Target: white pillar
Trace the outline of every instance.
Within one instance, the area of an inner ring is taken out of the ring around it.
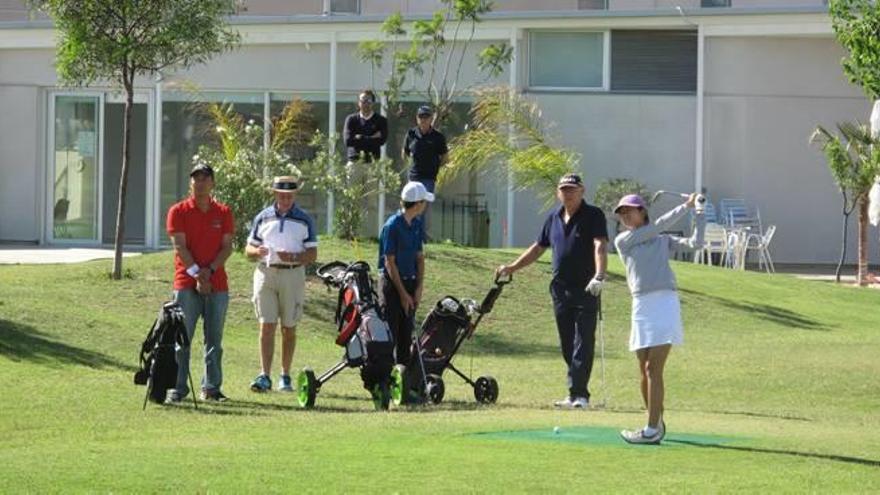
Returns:
[[[336,135],[336,97],[337,83],[336,79],[337,59],[337,36],[335,31],[330,33],[331,38],[330,47],[329,89],[329,113],[328,136],[332,142]],[[333,232],[333,214],[335,206],[334,198],[332,192],[327,196],[327,211],[326,220],[328,233]],[[331,158],[335,153],[335,148],[330,150]]]
[[[161,244],[163,226],[161,221],[164,217],[161,207],[161,175],[162,153],[163,109],[163,75],[159,72],[155,79],[153,129],[154,133],[153,142],[153,167],[152,174],[147,174],[146,188],[147,194],[146,243],[147,247],[158,248]]]
[[[701,23],[698,27],[697,66],[696,112],[696,125],[694,185],[697,192],[702,192],[703,188],[703,165],[704,143],[704,69],[705,47],[705,37],[704,28]]]
[[[385,189],[384,184],[381,180],[378,185],[379,192],[378,193],[377,220],[377,237],[381,235],[381,232],[384,225],[385,206]],[[383,95],[380,100],[381,108],[380,114],[387,117],[387,97]],[[382,145],[381,150],[381,158],[383,159],[387,158],[387,143]]]
[[[504,247],[512,247],[514,243],[515,203],[515,189],[513,173],[508,163],[507,184],[507,200],[506,223],[507,231],[504,243]],[[514,94],[518,92],[518,73],[519,69],[518,64],[518,40],[519,30],[516,28],[511,28],[510,43],[512,50],[512,58],[509,67],[509,81],[510,91]],[[511,139],[513,138],[511,133]]]
[[[271,128],[272,124],[271,119],[271,93],[267,90],[264,94],[263,130],[263,150],[267,155],[271,142]]]

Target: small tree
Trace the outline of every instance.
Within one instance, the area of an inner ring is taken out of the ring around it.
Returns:
[[[480,88],[476,93],[476,99],[471,111],[471,126],[465,133],[453,139],[450,147],[449,164],[442,169],[438,179],[438,185],[453,179],[462,172],[487,172],[497,163],[505,161],[512,172],[514,182],[519,189],[532,189],[542,198],[546,207],[550,207],[556,200],[555,194],[557,182],[562,175],[578,168],[579,156],[576,152],[555,146],[551,141],[548,128],[536,103],[527,99],[505,87]],[[495,172],[503,172],[508,169],[494,167]],[[498,179],[506,181],[506,176]]]
[[[380,29],[386,40],[371,40],[360,43],[357,52],[358,59],[371,65],[371,82],[375,85],[374,73],[381,68],[386,57],[390,54],[391,60],[384,93],[390,109],[402,114],[401,98],[406,95],[417,95],[424,101],[433,104],[435,111],[435,126],[439,125],[451,111],[455,99],[476,85],[460,86],[460,75],[468,49],[474,38],[477,26],[483,15],[491,11],[492,2],[484,0],[441,0],[444,8],[434,13],[430,20],[415,21],[410,32],[405,29],[402,17],[399,12],[388,17]],[[498,76],[511,61],[513,54],[512,48],[505,43],[487,45],[477,56],[478,68],[489,78]],[[423,83],[419,86],[417,80],[424,76]],[[468,31],[466,37],[462,37],[463,31]],[[409,43],[404,42],[409,34]]]
[[[811,138],[811,142],[819,144],[826,158],[831,173],[841,192],[843,200],[842,212],[843,216],[843,224],[841,246],[841,254],[836,271],[836,279],[839,283],[841,270],[846,255],[848,220],[851,213],[858,207],[859,212],[858,217],[859,257],[857,280],[860,285],[866,285],[868,269],[867,256],[868,194],[875,177],[880,171],[880,139],[872,137],[870,130],[865,124],[842,123],[837,125],[839,134],[834,134],[818,125]]]
[[[125,210],[130,152],[131,119],[136,75],[145,76],[170,67],[187,67],[205,62],[215,55],[236,46],[240,36],[228,27],[226,18],[237,12],[237,0],[28,0],[29,7],[43,11],[51,17],[59,33],[56,64],[61,83],[77,86],[105,80],[125,91],[122,156],[116,223],[115,250],[112,278],[121,279]]]
[[[859,85],[869,99],[873,100],[873,108],[871,116],[871,135],[876,138],[880,136],[880,3],[875,0],[829,0],[829,10],[832,20],[832,26],[838,41],[847,52],[847,56],[842,59],[844,73],[852,83]],[[859,241],[860,284],[863,278],[861,271],[863,267],[867,270],[867,235]],[[862,215],[860,205],[859,232],[867,231],[867,217]],[[874,181],[880,181],[880,177],[875,177]],[[868,208],[867,199],[863,207]]]
[[[362,160],[347,163],[340,158],[341,154],[336,151],[337,141],[334,137],[328,138],[318,131],[312,140],[311,145],[316,151],[315,157],[300,164],[305,180],[306,187],[333,195],[337,202],[334,212],[334,224],[333,233],[340,238],[350,240],[357,239],[364,219],[365,202],[385,190],[396,190],[400,184],[400,175],[396,172],[390,159],[385,158],[368,163]]]
[[[620,222],[616,218],[614,211],[621,197],[628,194],[638,194],[647,201],[650,201],[650,192],[645,185],[631,178],[610,178],[600,182],[597,186],[594,202],[595,205],[602,209],[607,218],[614,218],[616,228],[615,233],[620,231]]]
[[[211,103],[202,105],[199,110],[209,116],[217,140],[215,144],[201,146],[197,155],[192,158],[194,162],[203,162],[213,167],[218,177],[214,192],[218,199],[229,205],[236,220],[233,243],[236,249],[243,249],[249,234],[250,225],[249,220],[269,202],[271,198],[268,188],[274,175],[301,175],[295,164],[296,158],[291,156],[290,150],[308,146],[316,125],[313,118],[311,105],[303,100],[295,99],[285,106],[281,114],[272,121],[268,148],[264,148],[264,128],[251,120],[247,121],[239,114],[235,112],[232,104]]]

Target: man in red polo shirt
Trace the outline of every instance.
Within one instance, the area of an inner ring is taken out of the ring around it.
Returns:
[[[213,199],[212,194],[214,186],[214,171],[209,165],[199,163],[192,169],[190,176],[191,196],[171,207],[167,217],[167,231],[171,239],[175,253],[174,300],[182,306],[185,317],[187,329],[191,342],[199,316],[203,320],[205,364],[205,369],[201,384],[203,400],[223,401],[227,398],[221,393],[222,377],[222,337],[229,297],[224,263],[231,254],[234,225],[233,216],[229,207]],[[190,347],[184,347],[177,350],[178,376],[176,388],[168,391],[166,403],[180,402],[189,392],[187,380],[189,373]]]

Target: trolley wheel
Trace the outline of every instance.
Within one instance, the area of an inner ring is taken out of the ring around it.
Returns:
[[[376,410],[388,410],[391,400],[391,387],[387,381],[383,381],[373,386],[371,393],[373,403]]]
[[[391,400],[395,406],[400,406],[406,404],[408,392],[406,383],[405,370],[402,365],[398,365],[393,368],[391,375]]]
[[[484,404],[488,404],[495,403],[498,397],[499,389],[497,381],[492,376],[481,376],[476,380],[474,388],[474,396],[477,401]]]
[[[305,368],[297,374],[296,379],[297,401],[300,407],[305,408],[311,408],[314,406],[315,400],[318,390],[318,383],[313,370],[309,368]]]
[[[426,393],[429,400],[434,404],[438,404],[442,402],[445,392],[445,385],[441,376],[434,374],[429,374],[426,379],[427,385]]]

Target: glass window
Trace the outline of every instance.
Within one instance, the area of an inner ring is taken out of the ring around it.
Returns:
[[[730,7],[730,0],[701,0],[701,7]]]
[[[607,9],[607,0],[578,0],[578,10],[603,10]]]
[[[596,32],[531,32],[529,38],[529,83],[530,87],[567,88],[580,88],[599,89],[603,88],[604,34]]]
[[[203,104],[210,102],[224,102],[233,104],[234,110],[248,120],[253,119],[257,124],[263,125],[264,93],[232,93],[210,92],[198,94],[167,92],[163,94],[162,111],[162,134],[160,200],[161,231],[164,232],[166,214],[170,206],[189,195],[189,172],[192,166],[192,158],[198,151],[199,146],[215,141],[215,127],[211,119],[203,110]],[[169,241],[166,235],[161,235],[162,240],[166,245]]]
[[[330,9],[332,13],[360,14],[360,0],[330,0]]]
[[[310,94],[272,93],[270,110],[273,121],[281,116],[286,106],[296,98],[306,101],[311,105],[312,123],[307,131],[311,134],[318,130],[327,136],[329,117],[329,107],[326,94],[316,95]],[[326,226],[327,196],[322,192],[308,188],[300,192],[297,200],[298,206],[304,209],[313,219],[319,233],[326,233]],[[285,150],[291,157],[294,163],[313,157],[313,151],[309,147],[301,145],[291,145]]]
[[[616,30],[611,32],[611,90],[631,92],[677,92],[692,93],[696,91],[697,79],[697,36],[695,30]]]

